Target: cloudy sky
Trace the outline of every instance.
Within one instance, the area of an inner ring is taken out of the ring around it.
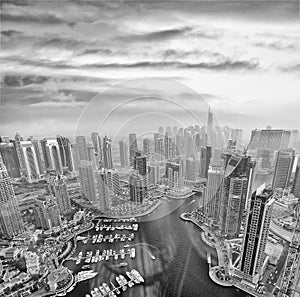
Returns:
[[[212,108],[220,124],[244,129],[263,128],[269,124],[275,128],[300,128],[300,56],[299,1],[164,1],[127,1],[123,2],[70,1],[1,1],[1,98],[0,135],[13,136],[17,130],[23,135],[48,136],[59,134],[70,136],[97,130],[110,134],[134,132],[146,134],[161,125],[170,124],[183,125],[205,122],[208,105]]]

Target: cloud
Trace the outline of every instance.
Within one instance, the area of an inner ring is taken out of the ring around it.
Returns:
[[[279,41],[281,40],[278,40],[274,41],[262,41],[254,42],[254,44],[255,46],[269,49],[273,50],[284,51],[298,51],[300,50],[300,46],[299,42],[290,40],[288,41],[283,41],[285,40]]]
[[[49,77],[43,76],[26,75],[22,76],[18,75],[3,75],[5,76],[1,78],[1,86],[6,87],[22,87],[34,84],[41,84],[43,83],[49,79]]]

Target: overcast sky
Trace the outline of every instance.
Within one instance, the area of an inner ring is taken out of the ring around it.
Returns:
[[[212,108],[220,124],[244,129],[263,128],[268,124],[275,128],[300,129],[300,56],[299,1],[216,1],[116,2],[102,3],[98,2],[38,1],[17,2],[1,1],[1,98],[0,135],[13,136],[17,130],[23,135],[48,136],[59,134],[67,136],[94,131],[116,135],[131,131],[144,134],[150,133],[160,125],[173,124],[179,126],[197,123],[205,124],[208,105]]]

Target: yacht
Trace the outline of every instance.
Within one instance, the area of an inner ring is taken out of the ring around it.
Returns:
[[[132,269],[131,272],[140,282],[144,282],[144,280],[140,273],[136,270],[134,269]]]
[[[79,252],[78,257],[76,261],[76,265],[78,265],[81,261],[82,256],[82,252]]]
[[[107,293],[105,289],[101,286],[99,286],[99,290],[101,291],[102,295],[106,295]]]
[[[96,287],[94,290],[95,293],[97,297],[102,297],[103,296],[100,292],[98,288]]]
[[[78,273],[76,279],[77,277],[77,282],[81,282],[95,277],[98,273],[97,271],[89,270],[84,270],[86,271],[81,271]]]
[[[106,292],[109,293],[111,291],[109,287],[106,283],[103,283],[102,285]]]
[[[126,274],[134,283],[139,284],[140,284],[140,281],[130,272],[126,272]]]

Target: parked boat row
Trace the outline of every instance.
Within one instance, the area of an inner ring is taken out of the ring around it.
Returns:
[[[115,241],[119,241],[124,242],[125,240],[132,241],[134,238],[134,233],[132,233],[128,235],[124,234],[123,235],[119,234],[112,235],[112,234],[104,236],[103,234],[97,234],[93,235],[92,240],[92,244],[99,243],[105,242],[112,243]]]
[[[134,224],[124,224],[120,225],[104,224],[100,224],[102,225],[97,224],[95,228],[96,231],[107,231],[124,230],[130,230],[137,231],[138,229],[138,224],[136,223],[132,223]]]
[[[131,218],[127,218],[113,219],[110,218],[102,219],[99,220],[98,223],[102,221],[105,223],[107,223],[108,221],[108,223],[112,222],[116,223],[129,222],[135,222],[137,221],[136,218],[132,217]]]
[[[80,271],[75,277],[75,281],[80,282],[87,280],[88,280],[95,277],[98,273],[97,271],[91,270],[83,270],[85,271]]]
[[[120,275],[116,277],[117,286],[114,283],[110,282],[111,287],[105,283],[91,290],[90,294],[86,294],[86,297],[102,297],[106,296],[111,297],[115,297],[123,292],[127,290],[127,287],[132,288],[135,284],[139,284],[144,282],[144,280],[140,273],[137,270],[133,269],[131,271],[126,272],[128,279],[123,275]]]
[[[128,248],[127,251],[124,249],[122,249],[118,252],[114,250],[111,249],[103,250],[101,254],[100,255],[100,250],[96,250],[95,256],[94,254],[93,256],[93,251],[88,251],[85,258],[84,262],[89,264],[90,263],[95,263],[100,262],[105,260],[107,261],[111,258],[112,258],[116,260],[121,259],[125,259],[125,256],[129,254],[130,258],[134,259],[136,254],[135,248]],[[83,259],[82,254],[83,253],[79,253],[79,255],[76,261],[77,266],[81,261]]]

